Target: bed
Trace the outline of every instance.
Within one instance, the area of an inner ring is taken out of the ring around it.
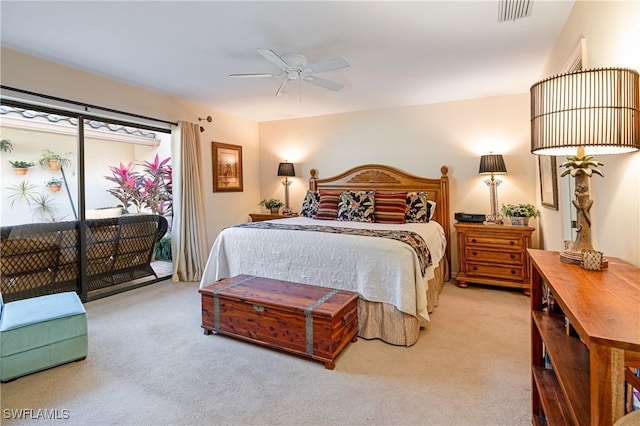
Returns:
[[[319,179],[315,168],[310,171],[308,198],[321,195],[318,214],[314,217],[296,217],[238,225],[226,228],[218,235],[211,250],[199,287],[206,286],[220,279],[242,274],[252,275],[355,291],[359,294],[358,307],[359,337],[370,339],[377,338],[394,345],[411,346],[418,340],[421,328],[427,325],[430,314],[438,304],[438,298],[443,285],[449,278],[450,252],[450,218],[447,167],[442,165],[440,178],[416,177],[395,168],[383,165],[361,165],[332,178]],[[384,197],[416,194],[429,200],[427,214],[432,217],[425,223],[383,223],[355,220],[331,220],[321,218],[327,211],[325,202],[330,194],[372,194],[382,207]],[[303,213],[308,214],[307,208],[306,199]],[[426,245],[427,250],[418,250]]]

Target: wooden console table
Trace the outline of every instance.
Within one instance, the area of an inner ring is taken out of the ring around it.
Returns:
[[[625,414],[624,392],[625,376],[629,367],[640,368],[640,269],[619,259],[609,257],[609,267],[602,271],[587,271],[578,265],[561,262],[558,252],[528,249],[531,271],[531,296],[532,406],[533,424],[612,425]],[[543,303],[544,283],[562,312],[551,313]],[[565,317],[573,325],[579,337],[566,334]],[[545,350],[552,368],[545,368]]]

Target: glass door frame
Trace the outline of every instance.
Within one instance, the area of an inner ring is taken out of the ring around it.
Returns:
[[[12,107],[71,117],[77,119],[77,156],[78,168],[77,219],[79,223],[79,238],[80,242],[79,251],[79,282],[77,286],[77,291],[83,303],[88,300],[87,258],[84,254],[87,249],[86,220],[86,184],[85,179],[86,175],[85,156],[85,120],[94,120],[107,123],[165,133],[171,133],[170,129],[147,125],[136,122],[130,122],[111,118],[86,112],[86,113],[69,109],[60,108],[17,100],[0,97],[0,104]],[[106,292],[99,297],[107,296],[121,291],[116,290],[112,292]]]

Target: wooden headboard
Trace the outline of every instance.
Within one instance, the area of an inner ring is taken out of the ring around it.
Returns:
[[[448,166],[442,166],[440,170],[442,175],[438,178],[426,178],[414,176],[390,166],[371,164],[356,167],[334,177],[318,179],[316,169],[310,169],[309,190],[321,190],[370,190],[403,192],[424,191],[428,193],[428,199],[436,202],[436,210],[432,218],[443,226],[445,232],[447,245],[446,250],[446,257],[449,265],[451,265],[450,237],[451,229],[451,220],[449,198]]]

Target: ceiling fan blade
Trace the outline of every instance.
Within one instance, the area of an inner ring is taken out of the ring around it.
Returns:
[[[280,68],[288,72],[292,70],[291,66],[288,64],[279,56],[273,51],[269,49],[264,49],[258,48],[257,51],[264,57],[271,62],[276,65]]]
[[[251,73],[247,74],[229,74],[229,77],[236,78],[246,78],[265,77],[276,77],[280,76],[279,74],[265,73]]]
[[[341,83],[329,80],[315,76],[311,75],[304,75],[304,80],[315,85],[334,91],[338,91],[342,89],[345,85]]]
[[[286,85],[290,80],[287,78],[283,80],[276,93],[276,96],[280,96],[284,94],[284,89]]]
[[[336,57],[331,59],[313,64],[307,66],[303,71],[307,73],[317,73],[330,71],[338,69],[343,68],[349,67],[350,65],[344,58],[340,57]]]

